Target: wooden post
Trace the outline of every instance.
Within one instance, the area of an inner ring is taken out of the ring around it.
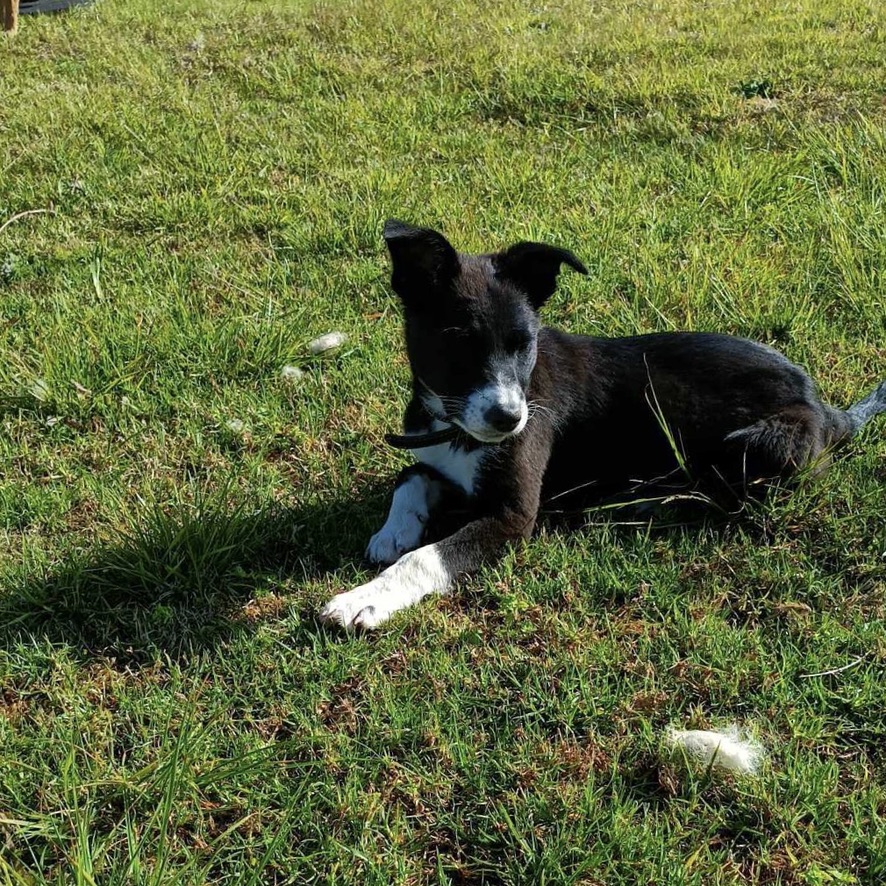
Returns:
[[[18,25],[19,4],[21,0],[0,0],[0,10],[2,8],[3,30],[12,34],[16,32]]]

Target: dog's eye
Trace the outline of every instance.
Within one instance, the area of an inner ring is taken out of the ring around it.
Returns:
[[[525,350],[530,347],[533,338],[526,332],[522,330],[514,330],[506,336],[505,345],[506,350],[510,352],[517,352]]]

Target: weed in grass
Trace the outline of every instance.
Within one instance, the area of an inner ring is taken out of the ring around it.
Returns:
[[[753,78],[739,84],[736,91],[746,99],[756,98],[769,99],[774,98],[774,86],[770,80],[763,78]]]

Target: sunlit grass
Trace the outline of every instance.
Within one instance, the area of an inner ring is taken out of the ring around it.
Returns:
[[[883,130],[886,15],[866,2],[557,4],[452,3],[105,0],[67,15],[25,17],[16,39],[0,39],[0,227],[0,413],[0,882],[19,883],[627,884],[880,883],[886,878],[886,704],[884,424],[871,425],[828,473],[737,517],[675,526],[602,510],[577,532],[544,523],[536,539],[444,600],[428,601],[366,639],[324,631],[312,615],[331,594],[365,579],[361,550],[380,521],[400,455],[382,442],[398,422],[408,380],[380,226],[389,215],[442,228],[459,248],[484,251],[533,237],[575,250],[591,274],[565,278],[545,317],[566,329],[610,335],[677,329],[719,330],[768,341],[811,370],[829,401],[845,406],[886,376],[886,137]],[[747,723],[772,751],[759,780],[734,782],[683,773],[657,756],[663,728],[720,726]],[[341,349],[312,357],[309,340],[336,329],[349,335]]]

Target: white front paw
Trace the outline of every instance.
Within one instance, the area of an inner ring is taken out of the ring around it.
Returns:
[[[359,629],[370,630],[387,621],[391,614],[390,608],[385,602],[385,593],[378,587],[372,587],[377,583],[371,582],[351,591],[338,594],[327,603],[318,615],[322,622],[343,627],[347,630]]]
[[[367,560],[373,563],[389,565],[397,561],[404,554],[416,548],[420,543],[424,528],[423,524],[416,515],[413,518],[392,529],[389,522],[372,536],[367,547],[366,556]]]

